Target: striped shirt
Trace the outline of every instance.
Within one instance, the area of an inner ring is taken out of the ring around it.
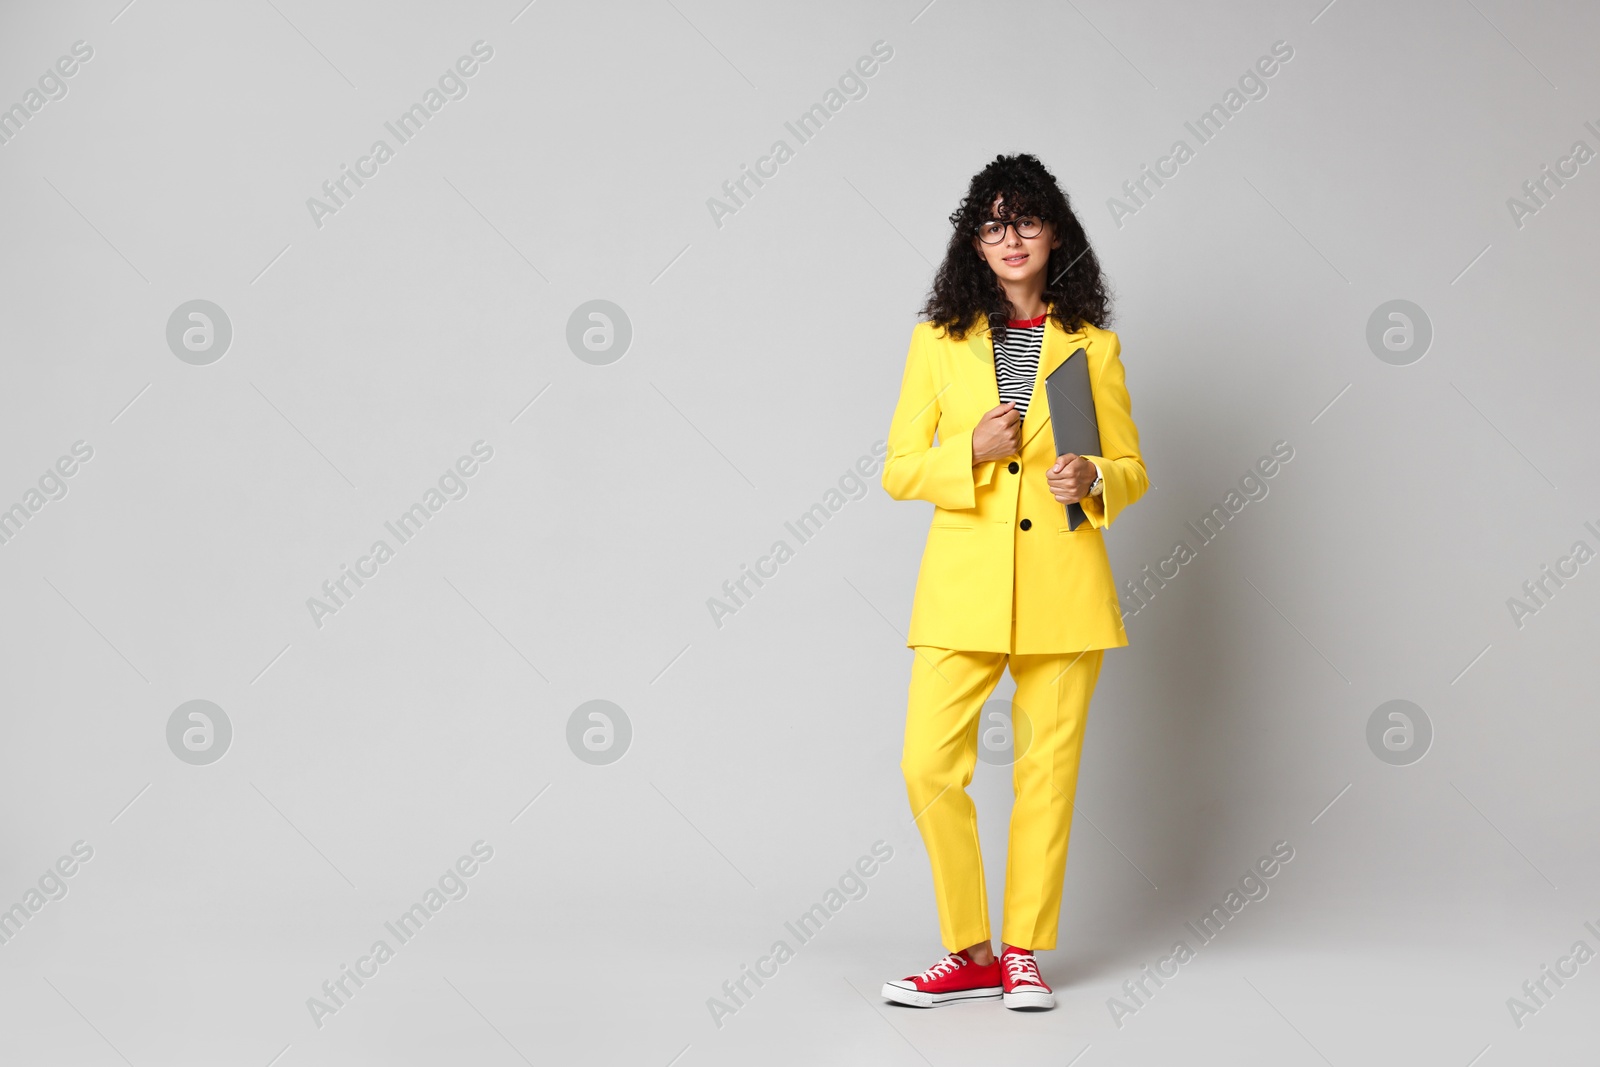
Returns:
[[[1000,402],[1013,402],[1019,417],[1025,417],[1037,376],[1047,314],[1026,320],[1008,319],[1006,328],[992,331],[996,378]]]

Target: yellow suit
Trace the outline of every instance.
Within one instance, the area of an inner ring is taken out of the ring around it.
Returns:
[[[1127,641],[1112,573],[1101,532],[1148,488],[1116,333],[1090,325],[1069,334],[1048,318],[1036,384],[1023,420],[1021,455],[972,465],[972,431],[982,415],[1000,404],[990,333],[985,320],[961,342],[923,321],[914,328],[899,397],[890,428],[881,483],[892,498],[929,500],[935,505],[916,588],[907,645],[1034,654],[1126,646]],[[1081,501],[1089,521],[1068,532],[1065,506],[1051,495],[1045,475],[1056,459],[1043,380],[1081,346],[1087,356],[1104,456],[1085,456],[1101,468],[1104,494]]]
[[[987,322],[958,343],[926,321],[915,326],[890,434],[881,483],[894,499],[927,499],[935,506],[919,573],[907,646],[915,649],[901,765],[911,806],[930,859],[943,943],[951,952],[989,940],[991,930],[974,806],[966,791],[975,767],[980,731],[998,724],[979,720],[985,701],[1008,664],[1017,686],[1011,705],[1014,802],[1011,817],[1002,935],[1005,943],[1028,949],[1054,949],[1081,747],[1087,712],[1106,648],[1128,644],[1101,530],[1148,488],[1115,333],[1089,325],[1069,334],[1047,319],[1035,386],[1022,424],[1020,455],[972,465],[972,431],[982,415],[1000,404]],[[1086,456],[1102,470],[1103,494],[1080,501],[1090,522],[1068,532],[1065,506],[1051,495],[1045,473],[1056,461],[1043,380],[1068,358],[1087,358],[1104,456]]]

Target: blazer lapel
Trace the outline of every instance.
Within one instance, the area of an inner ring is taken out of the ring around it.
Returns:
[[[992,339],[986,317],[980,315],[976,326],[968,332],[964,341],[958,343],[970,358],[960,360],[963,373],[962,384],[964,390],[975,405],[978,416],[1000,405]]]
[[[1047,318],[1036,380],[1023,423],[1022,442],[1024,447],[1050,420],[1045,378],[1087,343],[1087,332],[1081,328],[1070,333],[1063,330],[1053,319]]]
[[[1087,332],[1082,329],[1067,333],[1052,319],[1047,318],[1036,379],[1022,427],[1022,443],[1024,447],[1050,420],[1044,380],[1079,348],[1087,344]],[[979,316],[978,321],[962,344],[972,358],[962,361],[968,371],[962,383],[964,389],[975,402],[981,414],[1000,405],[992,335],[987,317]]]

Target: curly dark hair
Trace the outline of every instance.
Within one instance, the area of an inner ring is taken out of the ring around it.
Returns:
[[[999,155],[972,178],[965,198],[949,218],[953,232],[921,313],[957,340],[963,340],[981,315],[1002,328],[1012,309],[999,279],[971,243],[980,223],[990,217],[996,197],[1002,197],[1003,219],[1035,214],[1050,223],[1063,245],[1050,251],[1043,295],[1051,318],[1068,333],[1078,330],[1085,321],[1102,328],[1109,327],[1111,299],[1097,259],[1067,197],[1047,168],[1033,154]]]

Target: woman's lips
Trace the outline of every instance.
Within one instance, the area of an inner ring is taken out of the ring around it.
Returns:
[[[1010,257],[1004,257],[1003,261],[1012,265],[1018,265],[1027,260],[1028,256],[1026,253]]]

